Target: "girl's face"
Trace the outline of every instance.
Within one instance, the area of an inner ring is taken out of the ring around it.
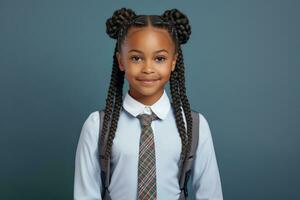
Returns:
[[[120,70],[125,72],[125,76],[129,84],[129,94],[142,103],[146,105],[151,105],[159,99],[163,93],[164,87],[168,81],[171,73],[175,68],[178,53],[175,54],[175,46],[167,30],[149,26],[144,28],[131,27],[128,32],[121,49],[121,52],[117,52],[116,54],[118,61]]]

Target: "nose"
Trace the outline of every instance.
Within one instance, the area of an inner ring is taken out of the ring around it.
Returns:
[[[153,71],[153,69],[152,64],[150,59],[146,61],[145,64],[142,69],[142,72],[147,73],[152,73]]]

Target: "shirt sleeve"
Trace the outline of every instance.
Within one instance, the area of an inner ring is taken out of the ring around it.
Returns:
[[[200,123],[199,128],[199,139],[198,146],[196,151],[195,158],[192,168],[191,177],[192,181],[192,185],[194,193],[194,200],[223,200],[222,188],[218,166],[215,153],[213,142],[209,125],[205,117],[200,113],[199,114]]]
[[[74,200],[101,200],[101,192],[102,184],[100,176],[100,170],[98,154],[98,150],[99,120],[99,114],[96,110],[88,116],[82,127],[79,139],[77,146],[75,160],[74,188],[73,194],[74,196]]]

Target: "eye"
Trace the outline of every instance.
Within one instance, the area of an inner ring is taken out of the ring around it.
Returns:
[[[158,62],[163,62],[167,59],[163,56],[160,56],[156,57],[156,60],[158,60]]]
[[[138,56],[134,55],[135,56],[131,56],[130,59],[131,60],[134,62],[138,62],[140,60],[138,59],[142,57]]]

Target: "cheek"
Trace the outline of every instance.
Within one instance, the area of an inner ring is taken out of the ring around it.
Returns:
[[[125,78],[126,76],[127,80],[134,79],[140,72],[139,73],[139,68],[135,66],[129,65],[126,67],[125,74]]]
[[[170,75],[172,71],[172,67],[171,63],[170,63],[160,66],[157,67],[160,74],[162,76],[165,78],[168,78]]]

